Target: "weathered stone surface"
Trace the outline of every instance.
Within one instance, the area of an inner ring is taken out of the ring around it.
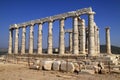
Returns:
[[[52,69],[54,70],[58,70],[56,71],[60,70],[60,66],[61,62],[59,61],[54,61],[53,64]]]
[[[67,62],[63,61],[65,62],[61,62],[61,68],[60,66],[61,71],[74,72],[75,68],[73,63],[71,62]]]
[[[90,74],[95,74],[94,70],[81,70],[81,73]]]
[[[78,63],[74,63],[75,71],[79,72],[80,70],[79,64]]]
[[[42,64],[44,70],[51,70],[52,68],[53,61],[43,61]]]

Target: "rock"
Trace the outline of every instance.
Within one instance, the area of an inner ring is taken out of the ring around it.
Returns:
[[[32,69],[39,70],[40,68],[41,67],[36,65],[32,65],[28,68]]]
[[[60,67],[61,62],[59,61],[54,61],[53,64],[52,69],[56,71],[57,71],[61,68]]]
[[[80,70],[79,64],[78,63],[74,63],[75,71],[79,72]]]
[[[95,74],[94,70],[81,70],[81,73],[90,74]]]
[[[43,61],[42,64],[44,70],[51,70],[52,68],[53,61]]]
[[[73,63],[71,62],[67,62],[63,61],[62,63],[61,61],[61,68],[60,66],[61,71],[74,72],[75,68]]]

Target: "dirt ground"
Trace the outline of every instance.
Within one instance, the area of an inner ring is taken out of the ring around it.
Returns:
[[[113,73],[111,74],[83,74],[79,73],[78,75],[75,73],[68,73],[64,72],[63,74],[63,72],[51,71],[35,70],[29,69],[27,65],[19,64],[12,64],[8,63],[4,64],[5,63],[0,63],[0,80],[120,80],[120,74]]]

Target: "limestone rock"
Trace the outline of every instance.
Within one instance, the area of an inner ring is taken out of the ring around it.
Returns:
[[[52,68],[53,61],[43,61],[42,64],[44,70],[51,70]]]
[[[79,72],[80,70],[79,64],[78,63],[74,63],[75,71]]]
[[[95,74],[94,70],[81,70],[81,73],[90,74]]]
[[[75,68],[73,63],[71,62],[67,62],[63,61],[65,62],[61,62],[61,68],[60,66],[61,71],[74,72]]]
[[[53,64],[52,68],[53,70],[57,70],[57,72],[60,68],[60,66],[61,62],[59,61],[54,61]]]

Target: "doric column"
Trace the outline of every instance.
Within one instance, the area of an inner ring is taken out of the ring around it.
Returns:
[[[88,34],[89,32],[88,41],[88,52],[89,56],[94,56],[95,54],[95,46],[94,48],[95,44],[94,40],[95,42],[94,37],[94,12],[90,12],[88,15]]]
[[[78,42],[78,16],[75,16],[73,19],[73,54],[78,54],[79,53]]]
[[[106,49],[107,53],[107,54],[111,54],[111,48],[110,35],[110,28],[108,27],[104,29],[106,29],[106,47],[107,51]]]
[[[85,28],[86,34],[86,42],[85,40],[86,44],[85,45],[86,49],[86,53],[88,53],[88,27]]]
[[[97,53],[100,53],[100,43],[99,32],[99,28],[97,28]]]
[[[52,33],[53,21],[49,21],[48,26],[48,54],[52,54],[53,52],[52,39]]]
[[[26,46],[25,48],[26,44],[26,29],[25,25],[22,29],[22,43],[21,50],[21,54],[25,54]]]
[[[80,19],[79,22],[79,26],[80,30],[79,33],[80,31],[79,36],[80,40],[79,38],[80,44],[79,42],[80,47],[79,45],[80,49],[80,53],[85,54],[85,20],[84,19]]]
[[[42,54],[42,23],[39,23],[38,28],[38,54]]]
[[[59,40],[59,54],[64,54],[65,49],[64,40],[64,19],[63,17],[60,21],[60,27]]]
[[[71,53],[72,51],[72,35],[73,35],[71,31],[69,34],[69,49]]]
[[[97,36],[97,27],[95,21],[94,24],[94,40],[95,44],[94,42],[95,46],[94,49],[95,47],[95,54],[97,55],[98,54],[97,47],[97,39],[98,41]]]
[[[12,42],[13,38],[13,33],[12,29],[9,29],[9,43],[8,50],[8,54],[12,54],[12,44],[13,40]]]
[[[15,37],[14,50],[14,54],[18,54],[18,42],[19,32],[19,28],[16,28],[15,31]]]
[[[34,34],[33,27],[34,29],[34,24],[31,24],[30,27],[29,40],[29,54],[33,54],[33,47],[34,43],[33,45]]]

